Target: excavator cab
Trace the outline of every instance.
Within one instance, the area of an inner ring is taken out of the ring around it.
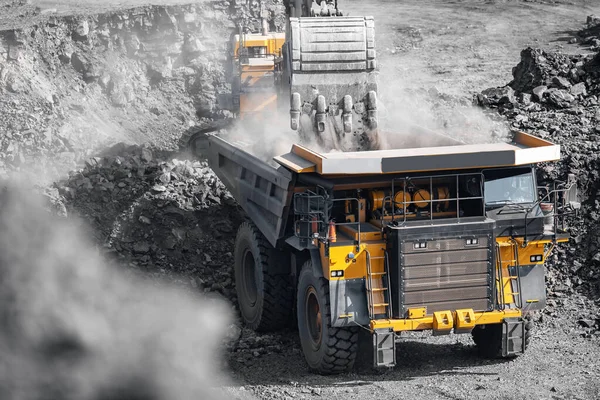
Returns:
[[[247,33],[240,29],[240,33],[233,37],[233,55],[234,69],[238,72],[232,84],[232,90],[234,105],[234,111],[240,119],[252,118],[260,120],[270,113],[276,113],[278,105],[275,74],[277,65],[281,57],[281,51],[285,38],[285,33],[275,33],[269,32],[264,25],[261,33]]]

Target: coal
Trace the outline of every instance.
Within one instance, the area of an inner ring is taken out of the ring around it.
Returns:
[[[572,239],[567,245],[559,246],[549,261],[548,280],[551,295],[556,296],[581,291],[595,298],[600,297],[600,243],[597,239],[600,235],[600,113],[598,106],[600,95],[600,54],[588,54],[574,55],[542,50],[529,47],[521,51],[521,61],[513,69],[513,79],[506,87],[486,89],[474,98],[480,106],[493,108],[506,118],[512,129],[525,131],[560,145],[562,158],[560,162],[541,165],[538,172],[539,178],[565,180],[570,173],[577,177],[582,209],[567,219]],[[589,17],[587,28],[579,34],[600,33],[599,18]],[[514,101],[507,101],[510,91],[514,89]]]

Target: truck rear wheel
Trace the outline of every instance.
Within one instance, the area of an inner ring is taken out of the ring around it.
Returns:
[[[358,348],[358,327],[344,328],[336,328],[331,326],[331,317],[329,297],[329,282],[325,279],[314,275],[311,261],[307,261],[303,267],[298,280],[297,309],[298,327],[301,344],[305,358],[310,368],[322,374],[335,374],[345,372],[352,369],[355,361]]]
[[[252,223],[244,222],[240,227],[237,233],[234,255],[236,289],[241,316],[245,324],[250,328],[257,331],[271,331],[287,327],[291,321],[293,300],[293,295],[288,273],[278,274],[273,272],[279,266],[274,264],[281,261],[284,257],[278,257],[278,250],[272,247],[263,235]]]
[[[472,332],[472,336],[478,352],[482,357],[492,359],[502,358],[502,342],[503,338],[502,323],[498,324],[479,325],[474,328]],[[528,320],[525,320],[525,348],[526,350],[530,342],[532,321]]]

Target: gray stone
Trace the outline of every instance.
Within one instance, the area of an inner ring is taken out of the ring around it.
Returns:
[[[527,93],[521,93],[520,95],[520,99],[521,103],[525,105],[529,105],[531,103],[532,95]]]
[[[89,23],[86,19],[82,21],[81,20],[75,30],[76,35],[75,36],[76,40],[83,40],[87,39],[87,37],[90,31]]]
[[[561,108],[568,108],[572,103],[576,99],[570,93],[565,90],[559,89],[552,89],[548,91],[549,95],[548,98],[548,102],[557,106]]]
[[[587,328],[591,328],[595,326],[595,321],[590,319],[580,319],[578,322],[581,326]]]
[[[142,241],[134,243],[133,247],[133,251],[134,253],[143,254],[148,253],[150,250],[150,244],[145,241]]]
[[[22,55],[22,51],[19,47],[15,45],[11,45],[8,50],[8,54],[7,55],[9,60],[11,60],[16,61],[20,59]]]
[[[141,159],[146,162],[148,162],[152,161],[153,157],[152,151],[150,149],[144,148],[141,153]]]
[[[570,93],[574,96],[576,96],[581,95],[586,96],[587,94],[586,86],[584,82],[581,82],[577,84],[572,86],[570,90]]]
[[[553,76],[552,83],[553,87],[556,87],[562,89],[567,89],[571,87],[572,85],[568,79],[567,78],[555,76],[554,78]]]
[[[541,102],[543,98],[544,94],[547,90],[548,89],[547,86],[543,85],[542,85],[535,87],[532,91],[535,100],[536,98],[538,102]]]

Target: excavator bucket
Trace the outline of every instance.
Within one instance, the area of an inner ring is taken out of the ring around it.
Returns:
[[[287,76],[291,92],[290,106],[291,128],[299,131],[300,136],[310,141],[314,135],[324,148],[346,151],[373,150],[380,147],[377,129],[377,103],[376,62],[374,28],[374,21],[372,17],[333,17],[313,17],[291,18],[286,45],[284,52],[288,52],[284,69],[288,70]]]

